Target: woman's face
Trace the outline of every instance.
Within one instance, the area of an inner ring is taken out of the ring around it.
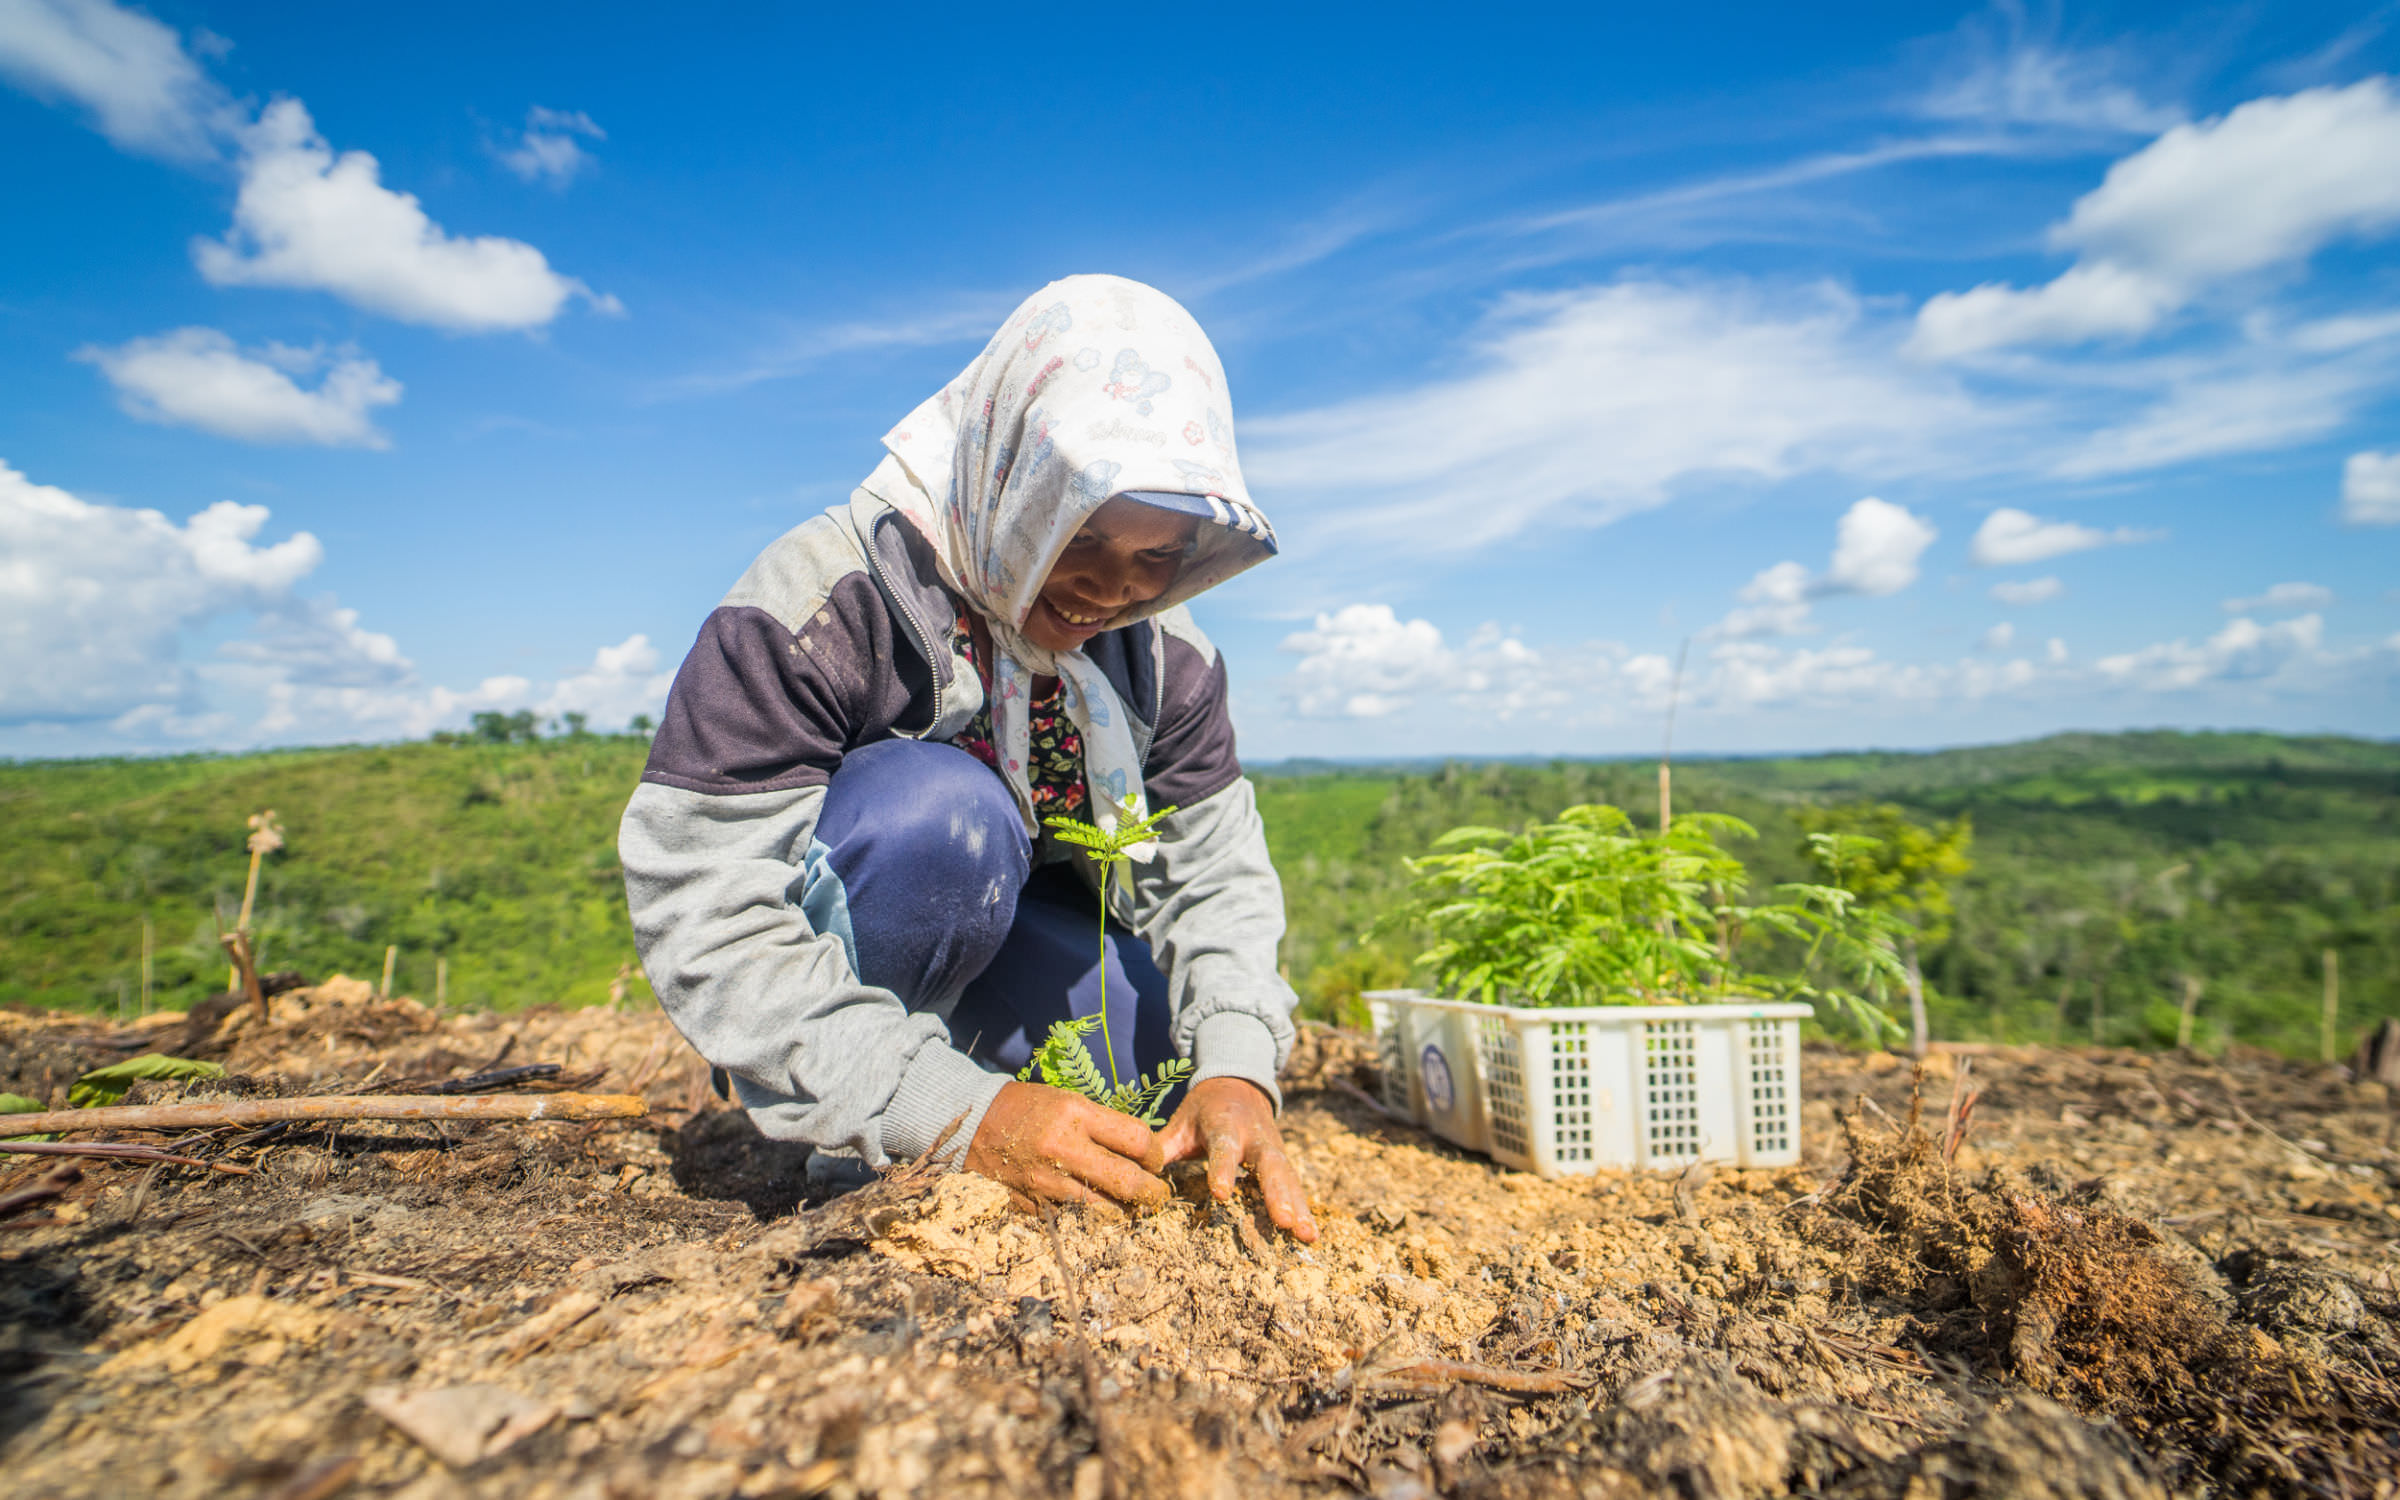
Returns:
[[[1066,547],[1050,573],[1021,629],[1026,639],[1050,651],[1077,650],[1124,612],[1158,597],[1172,584],[1197,535],[1198,518],[1117,496],[1096,510]]]

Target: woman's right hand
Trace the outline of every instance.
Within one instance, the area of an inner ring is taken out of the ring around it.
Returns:
[[[1012,1080],[995,1096],[967,1150],[963,1166],[1007,1186],[1020,1207],[1029,1209],[1037,1202],[1115,1202],[1148,1211],[1164,1206],[1169,1190],[1161,1174],[1164,1164],[1154,1134],[1139,1121],[1060,1088]]]

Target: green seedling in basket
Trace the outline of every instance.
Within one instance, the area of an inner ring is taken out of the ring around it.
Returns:
[[[1062,841],[1081,848],[1100,869],[1100,1000],[1096,1015],[1056,1022],[1019,1078],[1067,1089],[1156,1127],[1165,1123],[1156,1110],[1166,1093],[1190,1074],[1193,1064],[1186,1058],[1163,1063],[1152,1076],[1123,1081],[1117,1077],[1107,1006],[1106,892],[1110,878],[1122,876],[1132,857],[1129,849],[1154,836],[1157,825],[1177,809],[1171,806],[1141,818],[1138,805],[1129,799],[1121,803],[1122,819],[1112,832],[1075,819],[1055,817],[1044,820]],[[1106,1076],[1093,1058],[1084,1039],[1095,1029],[1102,1034]]]
[[[1684,814],[1664,833],[1643,833],[1619,807],[1584,804],[1517,832],[1489,827],[1454,828],[1424,857],[1407,862],[1416,880],[1416,900],[1385,923],[1414,925],[1434,940],[1418,960],[1450,994],[1486,1003],[1533,1006],[1702,1003],[1735,1000],[1803,1001],[1876,1041],[1898,1033],[1884,1003],[1904,978],[1890,918],[1862,905],[1849,880],[1878,841],[1854,835],[1811,834],[1807,849],[1823,880],[1777,885],[1770,901],[1748,905],[1749,873],[1722,841],[1756,836],[1748,824],[1722,814]]]

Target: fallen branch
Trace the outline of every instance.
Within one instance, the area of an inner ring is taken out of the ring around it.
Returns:
[[[450,1097],[417,1095],[335,1096],[227,1100],[166,1105],[117,1106],[0,1116],[0,1134],[11,1136],[114,1129],[165,1130],[254,1125],[283,1121],[364,1120],[466,1120],[578,1121],[640,1118],[649,1110],[640,1096],[560,1093],[525,1096]]]
[[[172,1153],[139,1143],[69,1143],[0,1141],[0,1152],[26,1154],[101,1157],[195,1166],[238,1175],[250,1175],[251,1168],[230,1163],[214,1162]]]

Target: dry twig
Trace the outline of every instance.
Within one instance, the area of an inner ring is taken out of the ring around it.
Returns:
[[[529,1096],[446,1097],[417,1095],[335,1096],[228,1100],[148,1106],[111,1106],[0,1117],[0,1131],[12,1136],[115,1129],[166,1130],[304,1120],[466,1120],[579,1121],[640,1118],[649,1108],[639,1096],[561,1093]]]

